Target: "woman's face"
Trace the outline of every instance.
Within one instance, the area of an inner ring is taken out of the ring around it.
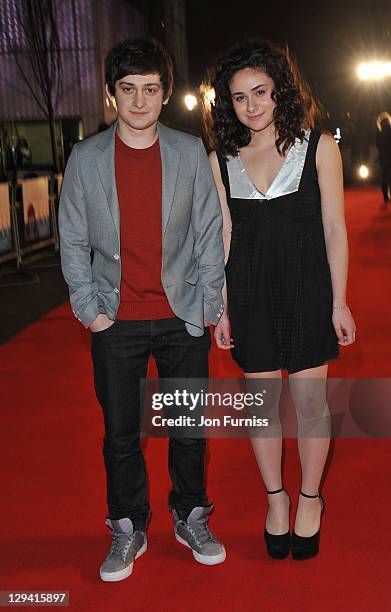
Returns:
[[[253,131],[258,132],[263,130],[270,126],[274,121],[274,117],[273,112],[276,106],[275,102],[272,98],[272,94],[274,86],[274,81],[261,69],[245,68],[235,73],[230,83],[230,90],[232,98],[233,107],[240,122]]]

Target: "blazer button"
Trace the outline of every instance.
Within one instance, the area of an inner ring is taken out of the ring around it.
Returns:
[[[119,289],[118,288],[114,288],[114,291],[117,295],[119,293]]]
[[[120,257],[119,254],[115,253],[114,255],[114,259],[117,260],[119,260]]]

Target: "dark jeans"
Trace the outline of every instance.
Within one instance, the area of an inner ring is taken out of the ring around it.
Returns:
[[[210,331],[206,328],[203,337],[193,337],[188,334],[183,321],[177,318],[159,320],[137,321],[116,320],[112,326],[105,330],[91,334],[95,390],[103,410],[105,430],[103,450],[107,479],[107,501],[109,516],[113,521],[125,517],[132,519],[135,529],[144,529],[149,515],[146,468],[140,443],[140,379],[146,378],[149,355],[154,356],[160,378],[208,378],[208,354],[210,347]],[[185,518],[194,507],[208,505],[205,489],[205,439],[169,439],[169,470],[173,487],[169,496],[169,505],[177,510],[181,518]]]

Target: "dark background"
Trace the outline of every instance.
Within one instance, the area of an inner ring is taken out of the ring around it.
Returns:
[[[391,78],[378,82],[362,82],[357,77],[357,65],[362,61],[391,59],[391,0],[320,1],[280,2],[276,0],[267,2],[231,2],[196,0],[186,1],[190,77],[193,85],[197,86],[205,75],[205,68],[213,64],[220,53],[225,51],[231,44],[249,37],[266,38],[281,45],[287,45],[297,60],[300,70],[321,102],[324,111],[330,113],[336,125],[343,113],[350,112],[363,129],[367,126],[372,132],[375,115],[384,110],[391,110]]]

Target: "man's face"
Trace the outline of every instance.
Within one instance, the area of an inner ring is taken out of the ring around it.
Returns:
[[[160,75],[155,73],[144,75],[128,75],[116,81],[115,86],[115,98],[119,121],[121,121],[134,130],[144,130],[156,124],[161,113],[162,105],[167,103],[169,99],[163,100],[163,87],[160,79]]]

